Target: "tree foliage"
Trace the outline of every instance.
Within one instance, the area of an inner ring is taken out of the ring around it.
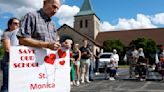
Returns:
[[[3,47],[1,45],[0,47],[0,59],[1,59],[4,53]]]
[[[120,53],[122,52],[124,47],[123,43],[119,40],[107,40],[103,42],[103,43],[104,52],[112,52],[113,49],[117,49],[117,52]]]
[[[145,53],[148,53],[146,54],[150,53],[151,54],[156,53],[157,48],[156,43],[154,40],[150,39],[142,38],[138,38],[138,39],[131,41],[130,45],[132,46],[132,45],[136,47],[138,49],[139,48],[143,48]]]

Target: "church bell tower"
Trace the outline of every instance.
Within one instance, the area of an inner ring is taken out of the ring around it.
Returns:
[[[98,18],[93,10],[91,3],[91,0],[84,0],[83,4],[80,9],[80,10],[75,16],[74,29],[81,32],[82,33],[88,36],[94,40],[95,40],[97,35],[99,31],[99,26],[100,22],[99,18]]]

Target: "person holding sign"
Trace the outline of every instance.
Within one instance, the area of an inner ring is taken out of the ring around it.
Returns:
[[[57,33],[56,29],[53,22],[52,23],[51,17],[56,14],[56,13],[60,7],[61,2],[59,1],[61,0],[44,0],[43,3],[43,8],[35,12],[31,12],[26,14],[22,19],[20,24],[20,28],[17,34],[17,36],[21,45],[32,46],[30,47],[44,48],[48,48],[52,50],[56,50],[60,48],[61,46],[61,44],[59,42],[59,37]]]
[[[5,51],[4,54],[3,58],[1,62],[1,68],[3,72],[3,84],[1,88],[1,91],[0,92],[8,92],[8,79],[9,63],[9,56],[10,46],[14,46],[19,44],[17,43],[19,43],[17,38],[16,35],[16,34],[18,30],[17,30],[19,26],[19,20],[16,18],[13,18],[9,19],[8,23],[8,27],[4,32],[2,36],[1,42],[2,40],[2,45]]]

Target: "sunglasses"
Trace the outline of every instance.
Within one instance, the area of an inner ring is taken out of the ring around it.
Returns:
[[[18,22],[14,22],[11,24],[18,25],[20,24]]]

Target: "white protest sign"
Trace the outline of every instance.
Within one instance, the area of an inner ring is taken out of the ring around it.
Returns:
[[[60,50],[56,51],[54,51],[47,49],[40,49],[31,47],[21,46],[12,46],[10,50],[10,59],[9,78],[9,92],[70,92],[70,55],[69,50],[65,51]]]

